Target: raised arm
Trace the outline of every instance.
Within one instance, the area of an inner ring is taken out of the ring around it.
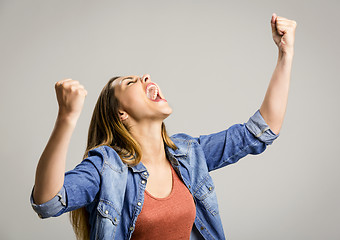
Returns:
[[[294,50],[295,31],[297,24],[294,20],[289,20],[285,18],[278,16],[274,13],[271,19],[271,23],[273,39],[279,50],[278,56],[278,60],[262,104],[260,108],[260,112],[266,122],[274,133],[277,134],[280,132],[283,122],[287,106],[291,72]]]
[[[78,81],[70,79],[64,79],[59,81],[55,84],[55,88],[59,107],[59,111],[54,128],[46,146],[41,156],[36,169],[35,182],[33,194],[34,202],[37,204],[41,204],[50,200],[59,192],[62,187],[64,182],[65,166],[67,152],[70,140],[83,106],[84,100],[87,92],[82,85],[80,85]]]

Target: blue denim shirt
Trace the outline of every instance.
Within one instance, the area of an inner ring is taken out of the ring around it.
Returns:
[[[41,218],[55,217],[78,208],[85,206],[89,214],[89,221],[91,226],[90,239],[130,239],[135,228],[136,220],[143,207],[144,193],[148,179],[149,173],[142,162],[132,168],[122,162],[116,151],[107,146],[101,146],[89,152],[88,157],[79,164],[72,170],[65,173],[64,185],[57,195],[49,201],[39,205],[35,204],[33,198],[33,187],[30,199],[33,208]],[[171,136],[172,140],[179,149],[175,150],[165,146],[166,154],[168,159],[179,176],[192,195],[196,206],[196,216],[190,239],[225,239],[213,180],[209,172],[236,162],[248,154],[260,154],[279,136],[272,132],[258,110],[245,124],[235,124],[223,131],[207,135],[201,135],[196,138],[183,133],[176,134]]]

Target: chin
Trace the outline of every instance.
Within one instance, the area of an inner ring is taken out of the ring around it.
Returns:
[[[168,117],[172,112],[172,108],[169,107],[168,109],[164,109],[164,111],[162,111],[162,113],[164,117],[164,119]]]

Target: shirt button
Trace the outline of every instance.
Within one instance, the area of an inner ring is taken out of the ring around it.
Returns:
[[[132,226],[128,229],[131,231],[135,228]]]
[[[144,180],[142,180],[142,184],[145,184],[146,181]]]
[[[114,221],[117,221],[117,218],[115,216]]]
[[[147,172],[143,172],[144,175],[147,175]]]
[[[209,187],[209,191],[213,190],[212,189],[212,187]]]
[[[108,210],[105,210],[105,214],[108,214]]]
[[[140,206],[141,206],[141,202],[138,202],[137,205]]]
[[[189,187],[190,188],[191,188],[190,184]]]
[[[203,230],[204,230],[204,227],[202,225],[200,229]]]

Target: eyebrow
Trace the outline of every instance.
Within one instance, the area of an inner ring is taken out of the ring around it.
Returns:
[[[125,80],[129,79],[133,79],[133,77],[127,77],[123,78],[120,82],[119,85],[121,85],[121,83]]]

